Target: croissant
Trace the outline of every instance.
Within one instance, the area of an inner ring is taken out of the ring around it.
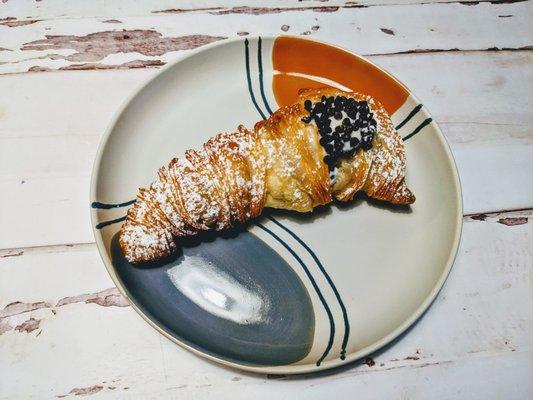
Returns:
[[[139,189],[137,200],[129,210],[119,235],[119,244],[127,260],[132,263],[142,263],[171,255],[177,248],[175,238],[190,236],[209,230],[224,230],[260,215],[264,207],[310,212],[314,207],[330,203],[334,198],[342,202],[350,201],[359,190],[371,197],[395,204],[412,204],[416,199],[405,183],[405,155],[403,143],[386,112],[380,104],[369,96],[327,88],[301,90],[295,104],[281,108],[268,118],[257,123],[252,131],[240,125],[235,132],[219,134],[209,139],[200,150],[187,150],[183,158],[173,158],[167,166],[158,169],[156,180],[147,188]]]

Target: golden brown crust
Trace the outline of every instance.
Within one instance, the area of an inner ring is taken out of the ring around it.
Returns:
[[[302,113],[299,105],[281,108],[264,122],[256,125],[256,129],[267,154],[266,189],[267,194],[266,207],[279,208],[304,212],[312,211],[314,207],[331,202],[332,198],[327,165],[323,161],[324,151],[319,142],[318,132],[314,126],[305,124],[301,121]]]
[[[206,142],[200,151],[188,150],[182,159],[174,158],[169,164],[158,171],[157,180],[147,189],[140,189],[136,202],[129,210],[119,236],[119,243],[127,259],[135,264],[168,256],[177,249],[173,237],[191,236],[206,230],[223,230],[259,215],[264,207],[280,208],[302,212],[312,211],[314,207],[330,203],[334,197],[340,201],[350,201],[358,191],[364,191],[368,196],[396,204],[412,204],[416,199],[405,183],[405,153],[402,141],[383,107],[368,96],[326,88],[303,90],[295,104],[279,109],[268,119],[257,123],[252,132],[240,125],[236,132],[218,134]],[[360,149],[351,157],[339,160],[336,165],[338,173],[334,184],[330,182],[328,167],[323,160],[325,152],[319,141],[319,133],[315,124],[301,121],[308,114],[304,107],[305,100],[320,101],[320,97],[340,95],[367,101],[377,120],[377,129],[370,151]]]
[[[396,204],[403,205],[414,203],[415,197],[406,185],[405,180],[406,165],[405,160],[405,151],[401,137],[397,133],[389,116],[381,104],[371,97],[357,93],[344,92],[331,88],[301,90],[297,103],[303,111],[303,103],[308,99],[314,102],[319,101],[322,96],[333,96],[342,95],[346,97],[352,97],[359,101],[367,101],[377,121],[377,133],[372,144],[372,148],[368,151],[360,149],[350,158],[341,161],[338,165],[338,175],[333,188],[333,194],[337,200],[345,202],[350,201],[357,192],[362,190],[370,197]],[[304,110],[301,117],[305,115]]]

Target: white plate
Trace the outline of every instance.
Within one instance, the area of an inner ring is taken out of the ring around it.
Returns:
[[[95,162],[90,201],[118,205],[107,209],[96,204],[91,213],[96,241],[105,265],[117,286],[143,318],[166,337],[203,356],[241,369],[269,373],[300,373],[329,368],[361,358],[393,340],[421,316],[435,298],[450,271],[458,246],[462,224],[461,191],[455,164],[442,133],[418,100],[399,82],[370,62],[335,47],[309,40],[285,37],[230,40],[202,47],[165,68],[142,87],[123,106],[105,133]],[[150,184],[158,168],[189,148],[199,148],[205,140],[219,132],[233,130],[241,123],[249,127],[290,96],[293,82],[314,85],[330,84],[372,94],[386,106],[405,141],[407,160],[407,183],[418,199],[410,209],[396,209],[359,199],[346,206],[332,205],[312,215],[272,213],[247,227],[247,232],[185,248],[182,255],[170,265],[147,269],[127,265],[112,240],[121,223],[105,223],[125,216],[128,200],[134,199],[138,188]]]

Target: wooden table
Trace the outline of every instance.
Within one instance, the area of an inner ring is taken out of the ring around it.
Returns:
[[[1,0],[0,13],[0,399],[57,398],[91,395],[95,398],[242,398],[319,399],[323,398],[430,399],[533,399],[533,222],[533,3],[524,1],[452,2],[445,0],[388,0],[347,2],[329,1],[219,1],[134,1]],[[139,84],[157,73],[159,67],[202,44],[234,36],[254,34],[299,34],[326,40],[366,56],[404,81],[432,112],[452,148],[462,180],[465,209],[463,236],[456,263],[439,297],[419,322],[396,342],[366,359],[334,371],[299,377],[258,376],[219,366],[195,356],[164,338],[144,322],[119,295],[99,258],[89,223],[89,179],[98,142],[114,111]]]

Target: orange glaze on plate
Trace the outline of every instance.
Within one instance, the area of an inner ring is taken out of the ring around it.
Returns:
[[[409,94],[404,86],[385,72],[377,68],[369,62],[342,49],[330,45],[298,38],[281,36],[276,39],[273,47],[272,58],[274,71],[273,84],[273,91],[277,102],[280,107],[291,104],[295,101],[299,90],[303,88],[315,88],[329,86],[343,90],[359,92],[373,97],[379,101],[391,116],[406,100]]]

